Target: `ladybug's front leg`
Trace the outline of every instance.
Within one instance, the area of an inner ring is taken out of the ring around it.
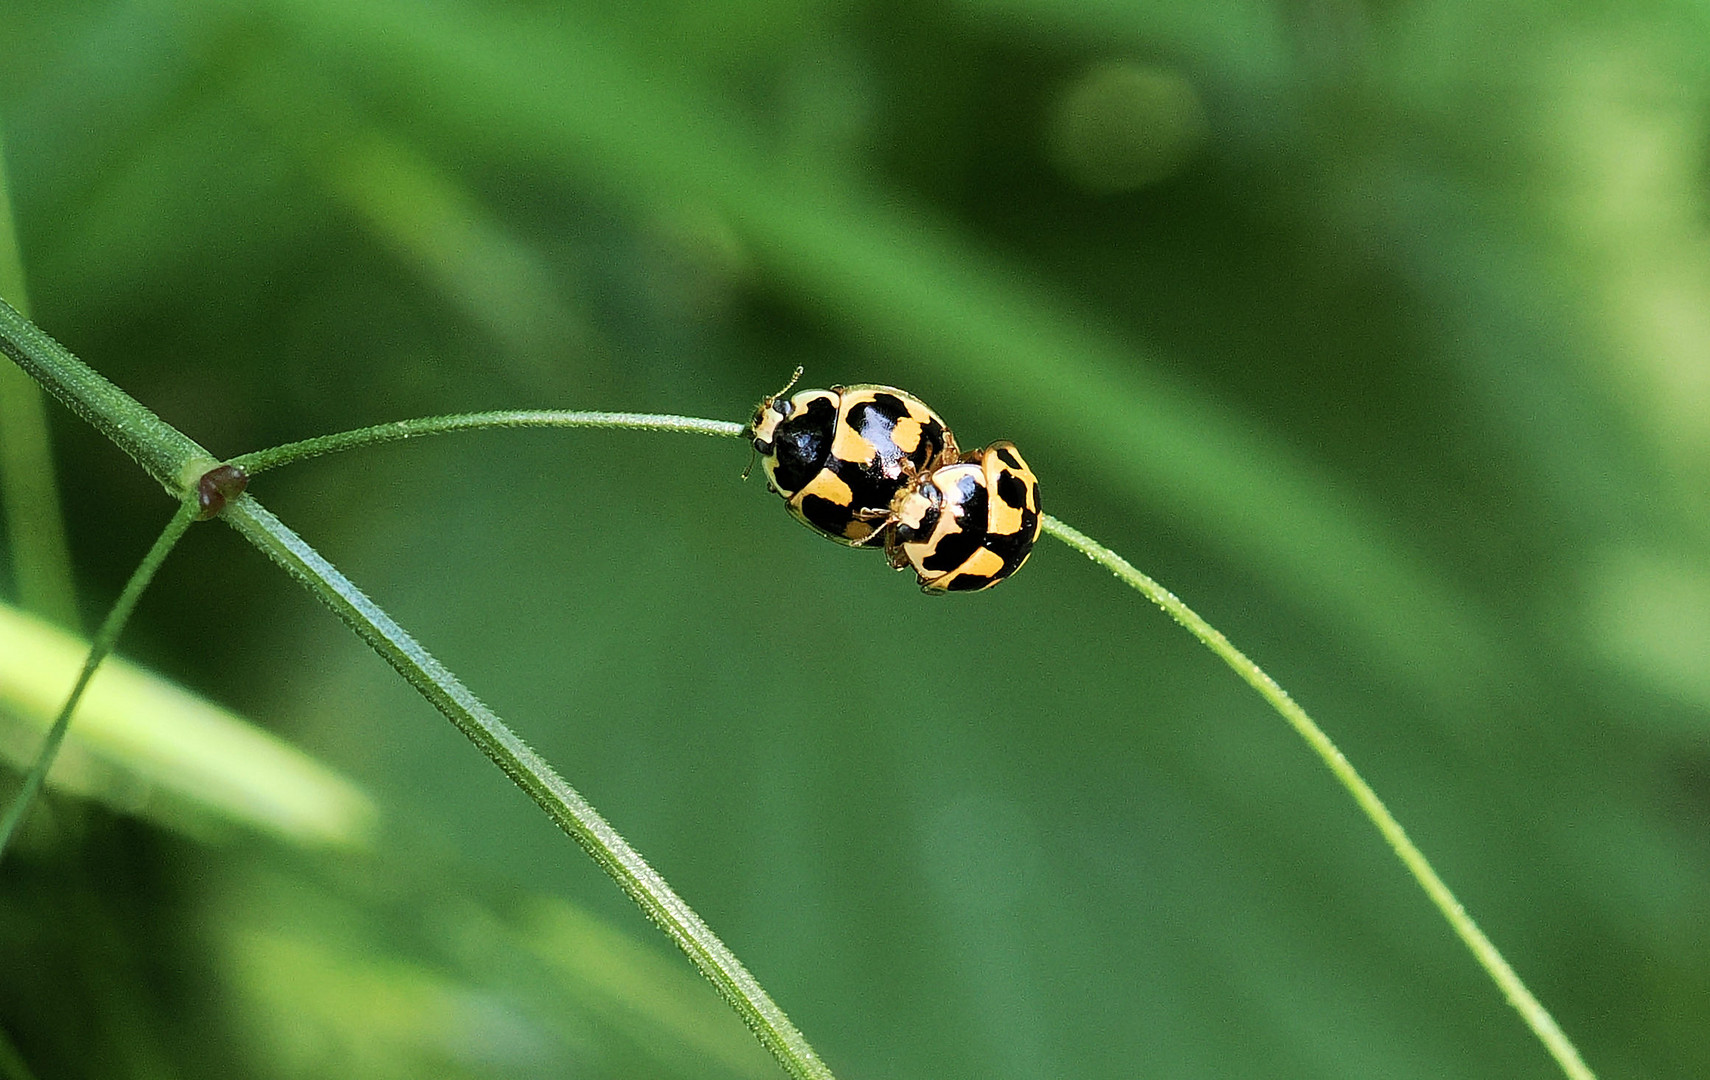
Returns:
[[[943,431],[943,446],[939,454],[927,463],[924,471],[929,474],[941,466],[961,463],[965,459],[960,451],[954,433],[946,427]]]
[[[873,523],[871,531],[863,538],[853,541],[851,546],[871,546],[882,541],[888,552],[892,541],[894,514],[890,511],[873,508],[863,508],[854,511],[852,516],[854,520]]]
[[[897,536],[894,523],[885,529],[885,552],[888,563],[893,570],[901,571],[909,567],[910,563]]]

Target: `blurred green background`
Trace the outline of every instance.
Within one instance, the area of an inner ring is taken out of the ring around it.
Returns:
[[[1187,599],[1289,688],[1343,746],[1604,1078],[1710,1076],[1710,13],[1700,5],[1348,0],[492,3],[475,0],[60,0],[0,5],[0,121],[33,318],[95,367],[219,455],[393,418],[503,407],[627,408],[741,420],[800,363],[808,384],[892,382],[933,403],[969,445],[1013,438],[1043,479],[1045,508],[1105,541]],[[540,431],[455,436],[323,460],[260,478],[252,490],[422,639],[611,818],[744,959],[842,1077],[1552,1077],[1556,1069],[1317,762],[1244,685],[1151,607],[1054,541],[994,593],[930,600],[873,555],[818,541],[742,471],[746,447],[689,436]],[[329,615],[223,527],[193,530],[142,605],[124,652],[316,755],[371,795],[380,822],[365,841],[323,847],[159,807],[126,768],[45,802],[0,871],[0,1026],[37,1077],[761,1077],[779,1074],[679,956],[532,805]],[[83,626],[94,624],[172,509],[133,464],[56,405],[51,422]]]

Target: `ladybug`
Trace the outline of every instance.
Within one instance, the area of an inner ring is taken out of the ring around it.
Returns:
[[[885,548],[893,568],[914,567],[923,591],[930,593],[986,590],[1016,572],[1026,560],[1041,529],[1038,481],[1013,444],[1001,441],[920,476],[894,498]]]
[[[954,438],[939,415],[911,394],[885,385],[861,385],[803,390],[786,397],[802,370],[798,369],[786,388],[760,402],[747,430],[754,449],[762,461],[771,489],[784,498],[791,514],[825,536],[851,547],[886,541],[894,501],[908,485],[942,465],[959,460]]]

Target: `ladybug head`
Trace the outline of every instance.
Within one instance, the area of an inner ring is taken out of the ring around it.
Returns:
[[[804,369],[798,366],[786,386],[778,392],[763,399],[758,405],[748,427],[747,432],[757,452],[768,453],[774,440],[777,426],[794,412],[794,404],[786,395],[799,379]]]

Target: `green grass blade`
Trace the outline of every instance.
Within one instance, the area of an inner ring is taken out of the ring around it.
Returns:
[[[76,627],[78,618],[62,515],[60,511],[44,398],[39,386],[12,363],[0,364],[0,494],[7,523],[7,539],[14,566],[18,599],[23,606],[68,627]]]
[[[89,683],[48,780],[53,786],[202,834],[210,818],[259,830],[298,845],[360,846],[368,838],[377,815],[372,802],[359,788],[315,759],[237,715],[116,654],[107,659]],[[89,643],[19,609],[0,604],[0,708],[10,733],[36,736],[49,730],[89,650]]]
[[[181,499],[194,488],[201,475],[219,462],[210,453],[88,366],[8,304],[0,300],[0,349],[32,378],[137,461],[174,499]]]
[[[95,636],[76,682],[46,737],[34,764],[25,777],[23,785],[0,820],[0,859],[45,782],[48,773],[63,741],[71,719],[95,671],[112,650],[141,597],[157,570],[195,519],[196,507],[188,503],[181,505],[131,576]]]
[[[0,503],[4,509],[19,599],[24,607],[68,627],[77,627],[78,620],[72,574],[58,494],[44,400],[40,387],[10,364],[0,365]],[[12,213],[3,146],[0,142],[0,297],[24,313],[28,308],[26,281]]]

